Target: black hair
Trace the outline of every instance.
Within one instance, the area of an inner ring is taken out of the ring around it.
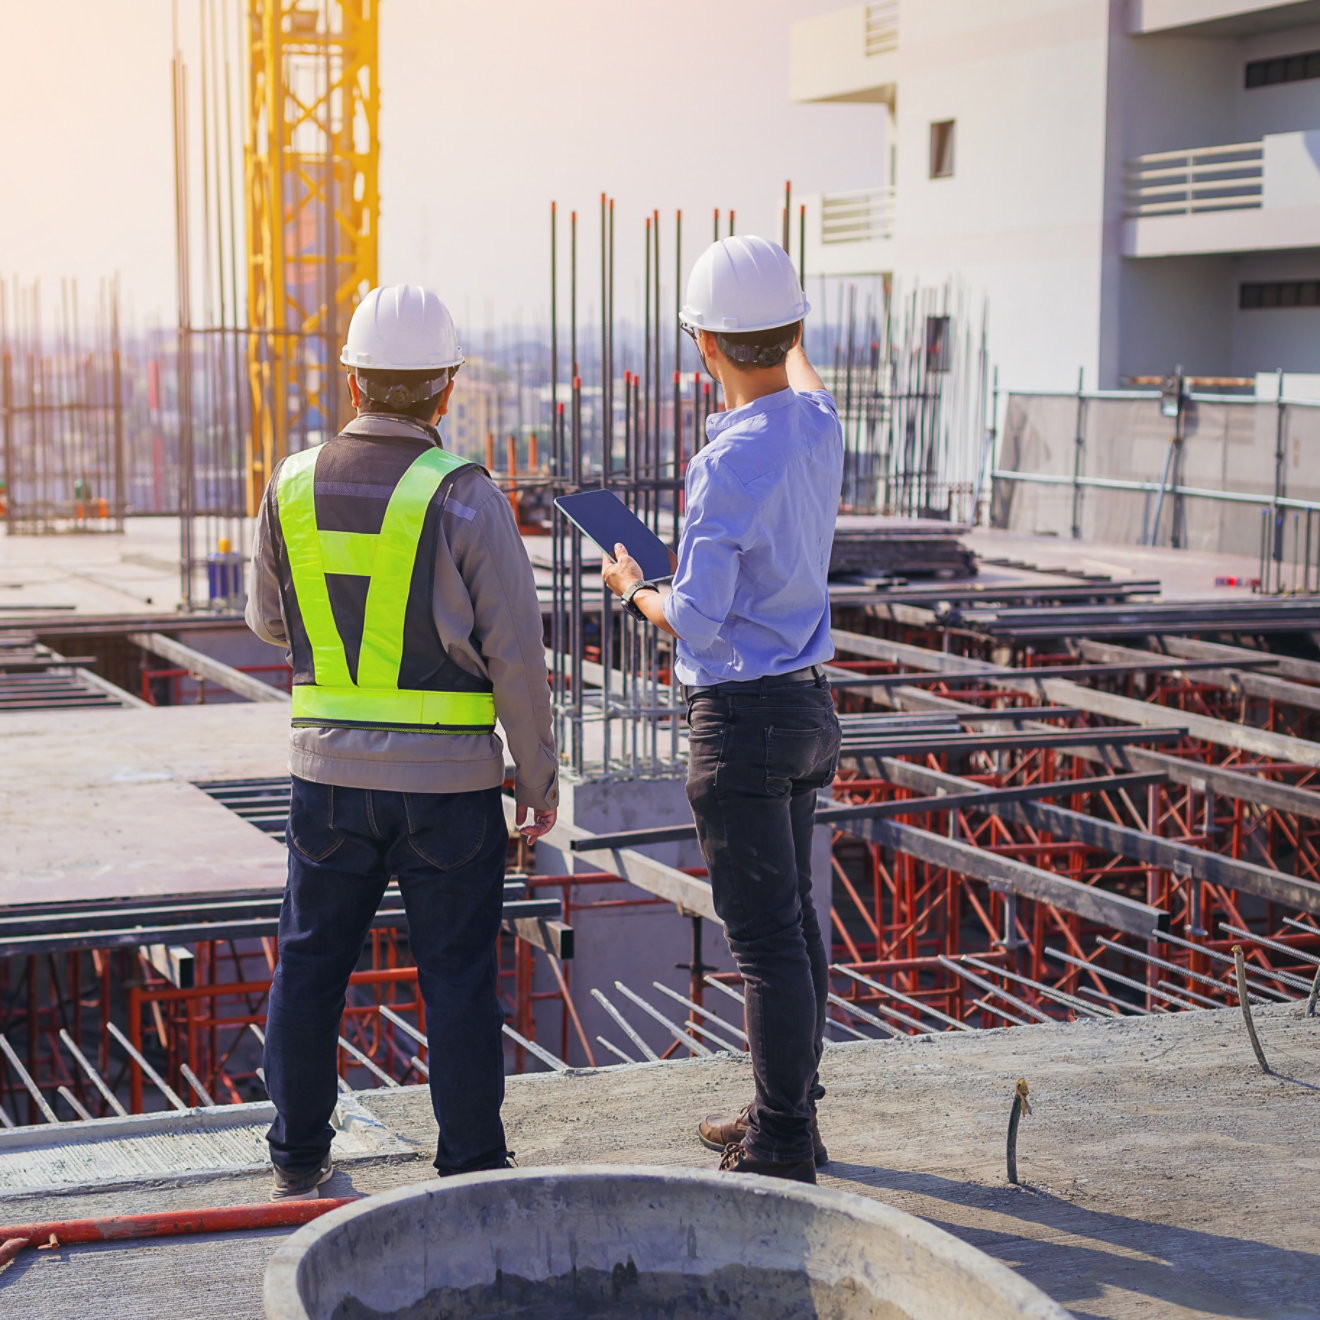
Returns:
[[[362,392],[360,412],[402,416],[430,423],[445,389],[453,378],[454,368],[404,371],[356,369],[354,373]],[[417,398],[418,389],[432,385],[438,379],[442,381],[440,388]]]
[[[717,345],[729,360],[739,365],[760,368],[773,368],[781,365],[796,341],[802,323],[798,321],[790,325],[749,332],[714,332]]]

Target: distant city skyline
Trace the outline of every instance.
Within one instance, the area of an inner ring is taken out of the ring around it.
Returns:
[[[481,4],[451,0],[383,0],[381,7],[381,281],[429,283],[449,302],[472,345],[491,325],[543,324],[549,308],[549,201],[562,208],[561,251],[566,260],[568,213],[579,210],[582,275],[578,314],[584,323],[598,315],[599,193],[609,191],[616,199],[616,316],[636,319],[640,303],[643,219],[655,207],[662,215],[662,285],[673,300],[673,212],[683,209],[685,268],[710,238],[712,208],[736,209],[738,231],[777,235],[784,179],[803,192],[864,185],[874,178],[880,147],[871,106],[792,106],[787,91],[789,24],[837,7],[837,0],[673,0],[662,9],[598,0],[553,5],[526,0]],[[170,100],[171,6],[168,0],[120,0],[114,5],[5,6],[6,49],[0,55],[0,115],[13,126],[7,174],[11,204],[0,213],[0,276],[39,279],[55,294],[62,276],[78,278],[86,302],[100,278],[117,273],[137,324],[170,324],[175,318],[174,225]],[[179,5],[180,38],[196,95],[199,72],[196,0]],[[217,0],[237,45],[237,9],[229,0]],[[200,277],[194,252],[194,305],[199,309]]]

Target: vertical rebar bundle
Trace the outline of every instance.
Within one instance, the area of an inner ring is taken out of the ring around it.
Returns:
[[[0,442],[3,446],[3,491],[0,496],[6,528],[10,534],[68,531],[123,531],[127,502],[125,438],[125,375],[120,335],[119,291],[116,283],[103,281],[98,292],[97,315],[88,327],[81,318],[77,281],[62,279],[54,324],[45,321],[41,284],[24,285],[0,281]]]

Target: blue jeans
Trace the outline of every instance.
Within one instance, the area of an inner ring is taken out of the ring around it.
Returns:
[[[823,1090],[817,1076],[827,1008],[828,958],[811,897],[811,855],[816,791],[832,781],[839,759],[840,731],[827,681],[776,685],[772,679],[700,691],[688,701],[689,761],[687,789],[712,887],[714,904],[744,983],[746,1028],[756,1089],[743,1146],[754,1159],[795,1162],[813,1157],[810,1121]]]
[[[267,1090],[278,1114],[267,1136],[274,1163],[297,1173],[315,1168],[329,1150],[333,1134],[329,1121],[337,1099],[337,1043],[346,990],[388,881],[396,877],[407,912],[409,941],[427,1014],[431,1097],[439,1131],[435,1167],[442,1175],[503,1166],[507,1154],[500,1112],[504,1095],[503,1016],[497,1000],[497,943],[502,913],[507,831],[499,788],[455,794],[410,794],[334,786],[293,779],[288,830],[288,880],[279,921],[279,959],[270,992],[264,1062]]]

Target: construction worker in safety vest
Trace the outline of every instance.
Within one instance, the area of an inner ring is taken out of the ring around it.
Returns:
[[[435,1168],[443,1175],[507,1166],[510,1158],[501,1121],[504,1069],[496,958],[508,837],[502,794],[506,762],[497,715],[515,768],[516,823],[531,841],[555,825],[558,791],[541,613],[529,562],[508,501],[482,468],[445,451],[436,427],[447,408],[463,358],[449,311],[434,293],[415,286],[373,289],[354,312],[341,358],[357,417],[336,437],[284,459],[273,472],[257,518],[247,623],[258,636],[287,650],[293,673],[288,878],[279,924],[279,958],[270,993],[264,1061],[266,1087],[278,1113],[267,1135],[276,1176],[272,1199],[308,1197],[332,1175],[330,1119],[337,1099],[337,1044],[346,991],[387,884],[397,878],[427,1017],[431,1095],[439,1130]]]

